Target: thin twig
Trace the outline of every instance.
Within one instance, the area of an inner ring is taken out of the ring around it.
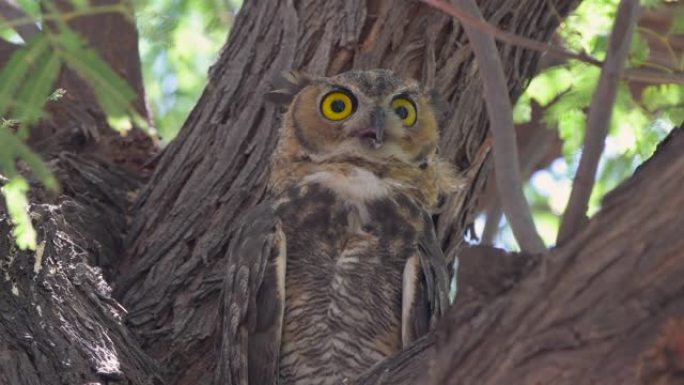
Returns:
[[[15,2],[14,0],[0,0],[0,19],[10,23],[17,20],[21,20],[30,18]],[[40,30],[35,23],[35,20],[31,23],[20,24],[14,27],[15,30],[24,41],[28,41],[32,37],[40,33]]]
[[[462,23],[477,60],[484,89],[484,95],[492,134],[494,153],[494,161],[497,185],[503,210],[506,215],[515,237],[522,251],[535,254],[542,253],[546,250],[545,246],[535,227],[528,205],[523,194],[516,142],[516,136],[512,119],[512,109],[502,65],[498,50],[492,37],[471,24]],[[458,0],[461,8],[467,10],[469,20],[476,19],[479,24],[483,23],[479,9],[473,0]]]
[[[469,26],[492,36],[499,41],[566,59],[574,59],[595,66],[601,67],[603,62],[585,53],[576,53],[562,47],[534,40],[506,31],[501,30],[481,19],[474,17],[463,10],[463,8],[446,2],[442,0],[419,0],[457,19],[465,26]],[[677,72],[669,72],[651,71],[640,69],[629,69],[622,72],[622,77],[628,80],[647,82],[656,84],[659,83],[669,83],[684,84],[684,74]]]
[[[602,69],[598,85],[589,108],[582,154],[573,184],[569,202],[564,214],[560,227],[557,244],[561,244],[571,238],[586,220],[586,213],[590,196],[592,191],[600,157],[604,149],[609,124],[616,95],[621,71],[629,51],[631,38],[639,8],[639,0],[621,0],[611,34],[605,63]]]
[[[92,6],[81,9],[77,9],[70,11],[54,13],[46,13],[41,16],[41,21],[56,20],[60,20],[66,22],[72,19],[84,16],[90,16],[99,14],[114,13],[119,13],[125,16],[131,16],[130,9],[123,3],[118,3],[116,4],[109,4]],[[36,18],[26,15],[25,16],[0,22],[0,28],[12,28],[16,30],[25,25],[35,25]],[[0,5],[4,0],[0,0]]]

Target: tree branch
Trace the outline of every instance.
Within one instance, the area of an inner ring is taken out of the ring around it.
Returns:
[[[459,0],[459,6],[472,14],[464,16],[462,11],[453,13],[462,23],[476,57],[484,89],[484,95],[493,138],[494,158],[497,186],[503,210],[511,226],[514,235],[521,249],[526,252],[535,254],[542,253],[546,250],[545,246],[535,227],[528,205],[523,194],[516,142],[516,136],[512,119],[512,110],[500,57],[493,38],[474,25],[490,25],[483,22],[479,9],[473,0]],[[436,0],[422,0],[433,6],[443,10],[446,4]],[[473,19],[478,20],[476,24]]]
[[[531,136],[521,150],[522,157],[520,167],[522,177],[525,182],[529,180],[531,176],[543,160],[556,135],[554,131],[547,129],[541,121],[541,116],[538,115],[533,118],[535,121],[534,130]],[[488,245],[492,245],[497,234],[502,214],[499,196],[499,192],[495,190],[495,196],[486,213],[486,220],[482,235],[481,244]]]
[[[0,0],[0,18],[7,22],[8,25],[12,25],[16,20],[32,20],[33,22],[20,23],[13,26],[15,30],[21,37],[24,41],[28,41],[32,37],[41,32],[35,23],[35,20],[29,16],[16,4],[14,0]]]
[[[509,44],[514,45],[566,59],[574,59],[595,66],[601,67],[603,62],[585,53],[576,53],[561,47],[527,38],[507,31],[503,31],[483,20],[479,19],[464,11],[463,6],[454,5],[441,0],[420,0],[425,3],[459,20],[462,24],[476,29],[489,35],[498,40]],[[629,80],[653,83],[667,83],[684,84],[684,74],[672,72],[673,73],[641,69],[628,69],[622,72],[622,77]]]
[[[592,191],[600,157],[604,149],[606,138],[621,72],[628,54],[632,35],[639,7],[639,0],[621,0],[611,34],[606,59],[601,72],[598,85],[589,108],[582,154],[567,207],[563,216],[556,244],[561,244],[569,239],[586,220],[585,214],[587,210],[589,199]]]
[[[486,212],[486,220],[481,239],[480,244],[485,245],[493,245],[495,237],[498,233],[500,221],[503,214],[497,192],[497,195],[490,205]]]

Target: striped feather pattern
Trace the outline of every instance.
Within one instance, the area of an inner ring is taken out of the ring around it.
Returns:
[[[365,202],[366,218],[360,219],[356,208],[330,190],[314,182],[290,188],[278,202],[276,213],[283,223],[283,230],[287,239],[286,300],[280,355],[280,385],[340,384],[357,376],[385,357],[402,348],[402,281],[406,260],[419,252],[418,245],[426,232],[427,214],[408,197],[397,193]]]

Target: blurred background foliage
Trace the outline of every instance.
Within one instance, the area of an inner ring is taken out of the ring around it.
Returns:
[[[103,91],[97,94],[113,127],[123,132],[133,124],[142,124],[130,109],[131,90],[62,22],[43,38],[25,42],[13,31],[17,25],[0,20],[0,38],[23,46],[0,71],[0,182],[15,228],[20,247],[35,247],[35,234],[31,227],[26,196],[27,184],[15,167],[20,158],[47,187],[57,188],[57,183],[43,164],[22,142],[26,137],[26,126],[42,118],[44,104],[59,101],[60,90],[49,89],[58,68],[67,65]],[[147,99],[162,146],[168,144],[176,135],[206,85],[208,70],[225,42],[242,0],[137,0],[132,3],[140,37],[139,44]],[[559,218],[566,204],[583,137],[587,108],[598,80],[599,68],[576,61],[547,63],[516,104],[514,112],[516,123],[542,125],[543,129],[556,131],[562,142],[561,149],[544,168],[533,173],[525,191],[533,209],[535,221],[546,242],[553,245],[558,228]],[[674,127],[684,121],[684,85],[655,85],[622,81],[605,150],[600,166],[598,181],[591,199],[590,214],[598,209],[603,195],[631,174],[635,168],[652,154],[657,144]],[[684,1],[642,0],[645,12],[634,35],[627,68],[649,68],[672,73],[684,71]],[[577,10],[563,22],[554,39],[555,43],[603,59],[618,0],[584,0]],[[518,249],[505,220],[496,217],[496,225],[499,230],[493,243],[510,249]],[[54,17],[48,9],[41,14],[36,0],[17,0],[18,5],[39,25],[44,18]],[[72,0],[78,12],[98,11],[86,0]],[[482,214],[475,223],[477,234],[481,234],[487,218]],[[532,122],[532,110],[541,107],[541,120]]]
[[[566,206],[581,150],[586,120],[586,114],[599,78],[600,68],[578,61],[572,60],[545,67],[532,81],[514,107],[514,119],[517,124],[530,123],[533,102],[542,107],[541,123],[546,129],[557,130],[562,143],[560,156],[547,167],[534,173],[524,190],[532,208],[536,225],[547,245],[553,245],[556,239],[560,218]],[[593,215],[599,208],[603,196],[632,174],[636,168],[653,154],[658,143],[675,127],[684,123],[684,84],[651,84],[624,80],[620,83],[604,152],[599,165],[597,181],[591,196],[588,215]],[[632,37],[631,51],[625,68],[644,68],[680,74],[684,71],[684,1],[642,0],[643,13]],[[563,45],[576,52],[584,52],[600,60],[604,59],[611,30],[619,0],[585,0],[561,25],[556,36]],[[504,219],[499,222],[499,232],[494,243],[509,249],[519,249]],[[480,235],[487,218],[481,216],[475,224]]]
[[[175,137],[189,112],[197,101],[206,84],[208,69],[215,60],[226,39],[236,13],[243,0],[207,0],[203,1],[183,0],[139,0],[134,3],[140,40],[139,45],[147,97],[162,144],[166,144]]]

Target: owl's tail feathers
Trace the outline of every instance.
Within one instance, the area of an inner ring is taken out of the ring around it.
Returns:
[[[277,104],[289,104],[300,91],[314,81],[313,76],[295,71],[285,71],[274,76],[271,82],[273,89],[265,94],[264,96],[267,101]]]

